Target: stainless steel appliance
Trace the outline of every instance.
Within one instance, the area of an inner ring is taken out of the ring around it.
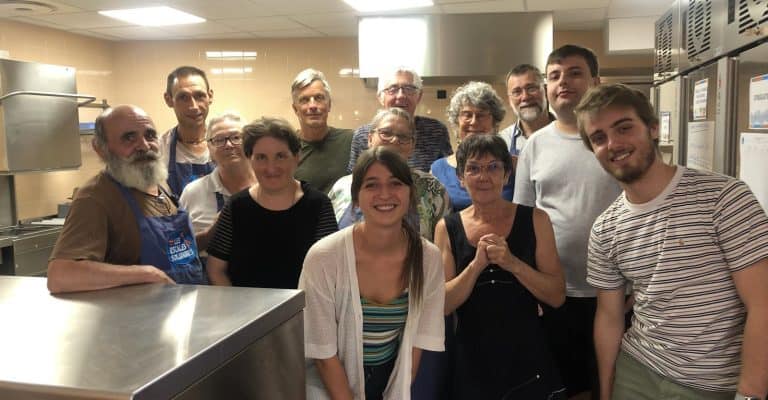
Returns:
[[[48,259],[52,252],[61,230],[60,226],[19,225],[0,229],[0,275],[31,276],[46,276]]]
[[[8,173],[76,168],[81,165],[78,116],[78,106],[87,102],[92,102],[95,97],[76,94],[75,68],[69,67],[12,60],[0,59],[0,173]],[[88,99],[81,103],[77,101],[81,98]]]
[[[384,71],[403,65],[414,68],[422,77],[503,77],[511,66],[521,63],[529,63],[542,67],[553,46],[553,18],[551,12],[528,12],[523,13],[406,15],[366,16],[360,18],[358,28],[359,62],[359,73],[361,78],[376,78]]]
[[[734,115],[735,103],[734,93],[735,61],[732,57],[721,57],[688,73],[684,80],[686,87],[686,100],[685,111],[686,119],[683,164],[696,169],[708,170],[728,175],[735,176],[735,155],[737,148],[738,136],[735,131],[735,119]]]
[[[143,400],[166,399],[188,400],[207,399],[301,399],[305,398],[305,365],[303,339],[303,319],[304,295],[302,291],[253,288],[149,284],[61,295],[50,295],[42,278],[0,276],[0,314],[3,325],[0,336],[0,399],[122,399]]]
[[[78,119],[78,108],[96,100],[93,96],[77,94],[74,68],[69,67],[4,59],[0,59],[0,274],[41,276],[47,273],[47,261],[60,231],[59,227],[18,226],[14,175],[19,173],[77,168],[81,165],[80,138]]]

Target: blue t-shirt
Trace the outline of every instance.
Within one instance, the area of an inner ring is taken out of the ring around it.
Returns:
[[[449,197],[454,212],[458,212],[471,205],[472,201],[466,189],[462,187],[456,173],[456,168],[448,164],[447,157],[436,160],[431,166],[431,172],[445,187]],[[509,180],[503,187],[502,196],[505,200],[512,201],[514,192],[514,174],[511,174]]]

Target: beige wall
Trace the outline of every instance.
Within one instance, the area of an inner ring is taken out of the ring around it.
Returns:
[[[266,39],[256,40],[136,41],[128,42],[113,42],[80,36],[50,29],[0,20],[0,50],[5,50],[15,59],[66,65],[77,67],[78,91],[107,99],[110,104],[131,103],[142,106],[154,119],[159,130],[167,130],[175,124],[173,112],[164,103],[162,95],[165,88],[165,78],[172,69],[183,64],[195,65],[208,71],[214,98],[211,114],[233,109],[252,119],[265,115],[284,117],[293,124],[298,124],[291,109],[289,88],[293,77],[304,68],[313,67],[326,73],[333,91],[333,102],[329,124],[339,127],[355,128],[369,120],[378,107],[374,89],[366,88],[361,79],[352,77],[339,77],[340,68],[357,67],[357,38]],[[16,179],[20,218],[29,218],[56,213],[56,204],[64,201],[71,191],[100,169],[101,165],[90,148],[89,137],[83,137],[83,166],[80,170],[18,175]],[[568,42],[591,47],[599,54],[603,68],[649,65],[653,63],[650,57],[604,55],[601,31],[554,32],[555,47]],[[426,80],[423,97],[416,113],[443,120],[449,99],[437,99],[438,89],[446,90],[449,98],[455,88],[470,78],[433,78]],[[233,50],[256,51],[258,55],[253,61],[214,61],[205,59],[205,50]],[[212,75],[211,68],[250,67],[254,72],[240,75]],[[497,77],[493,83],[500,96],[505,99],[504,77]],[[81,121],[92,121],[97,114],[96,110],[81,110]],[[514,120],[510,111],[502,127]]]

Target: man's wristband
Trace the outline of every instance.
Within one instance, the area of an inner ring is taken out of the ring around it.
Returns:
[[[761,397],[753,396],[746,396],[742,394],[738,393],[737,392],[733,400],[762,400],[762,398]]]

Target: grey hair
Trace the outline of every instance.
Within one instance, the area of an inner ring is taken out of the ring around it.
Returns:
[[[311,68],[307,68],[297,74],[291,86],[291,95],[294,102],[297,99],[298,92],[311,84],[315,81],[321,81],[324,90],[330,99],[331,93],[331,88],[324,74],[320,71]]]
[[[378,110],[371,122],[371,132],[378,128],[385,119],[390,116],[394,116],[405,120],[410,130],[411,135],[415,137],[415,123],[414,119],[411,114],[404,110],[396,107],[394,107],[387,109],[382,109]]]
[[[378,82],[378,86],[377,93],[379,94],[391,84],[394,80],[397,75],[402,73],[406,73],[410,74],[413,78],[413,85],[417,87],[421,91],[423,87],[423,83],[422,79],[418,73],[412,68],[404,66],[399,66],[390,70],[383,74],[379,75]]]
[[[206,138],[210,138],[212,134],[212,128],[217,124],[222,121],[229,120],[235,122],[243,123],[243,118],[238,112],[234,111],[226,111],[213,117],[208,121],[206,132]]]
[[[533,65],[529,64],[519,64],[512,68],[506,75],[505,84],[509,84],[509,78],[513,76],[520,76],[525,74],[532,73],[536,79],[537,84],[543,87],[544,83],[544,76],[540,70],[540,69]]]
[[[454,126],[458,126],[458,117],[463,106],[468,105],[491,112],[494,124],[497,129],[506,114],[506,111],[503,101],[492,87],[488,83],[476,81],[470,81],[456,89],[450,101],[447,111],[447,116],[450,123]]]
[[[113,108],[108,108],[101,113],[94,121],[94,136],[92,139],[93,144],[97,146],[102,149],[106,147],[107,141],[107,136],[106,131],[104,125],[104,121],[108,115],[112,112]]]

